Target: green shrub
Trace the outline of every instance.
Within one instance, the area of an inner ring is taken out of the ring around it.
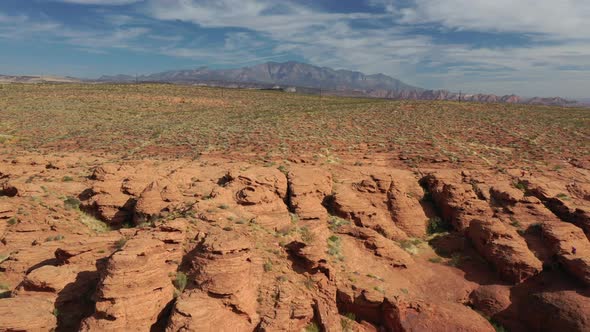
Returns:
[[[327,243],[328,247],[327,253],[341,261],[344,260],[344,256],[341,253],[341,240],[338,236],[334,235],[332,235],[327,239]]]
[[[78,210],[81,204],[80,200],[74,197],[67,197],[64,201],[64,205],[65,209],[70,210]]]
[[[434,257],[427,259],[430,261],[428,262],[436,263],[440,263],[442,262],[442,258],[440,257]]]
[[[127,238],[125,238],[123,237],[115,242],[115,248],[118,250],[122,250],[125,245],[127,242]]]
[[[431,235],[448,231],[449,227],[440,217],[436,216],[434,217],[433,217],[428,220],[427,231],[428,234]]]
[[[176,273],[176,276],[174,282],[173,282],[176,289],[181,293],[183,292],[186,287],[187,283],[187,275],[183,272],[180,271]]]
[[[268,272],[272,271],[273,267],[273,265],[272,261],[268,260],[263,264],[263,268],[265,272]]]
[[[527,188],[526,184],[520,181],[518,181],[513,184],[515,188],[520,190],[524,192],[526,192]]]
[[[306,227],[301,227],[300,230],[302,241],[307,244],[308,244],[314,241],[315,237],[313,233]]]
[[[335,231],[342,226],[348,225],[351,223],[347,220],[336,216],[331,215],[329,219],[329,228],[333,231]]]
[[[353,331],[354,323],[355,319],[356,321],[356,316],[352,313],[348,313],[343,317],[341,317],[341,325],[343,332],[346,332]]]
[[[306,332],[320,332],[320,330],[318,326],[315,322],[313,322],[309,324],[305,329]]]

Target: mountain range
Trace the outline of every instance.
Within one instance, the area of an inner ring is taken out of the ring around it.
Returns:
[[[558,97],[550,98],[535,97],[531,98],[525,98],[515,95],[498,96],[493,94],[465,94],[441,90],[430,90],[410,85],[392,77],[382,74],[367,75],[357,71],[341,70],[336,70],[326,67],[320,67],[298,62],[291,61],[282,63],[269,62],[249,67],[234,69],[211,69],[203,67],[192,70],[176,70],[134,77],[129,75],[103,76],[97,82],[157,82],[195,84],[224,87],[278,89],[308,93],[361,97],[369,97],[393,99],[432,100],[448,100],[496,103],[518,103],[552,105],[575,105],[577,102]]]
[[[94,80],[81,80],[69,77],[19,76],[6,76],[0,75],[0,83],[41,83],[46,82],[57,83],[62,82],[113,83],[137,83],[154,82],[180,84],[190,84],[234,88],[272,89],[295,92],[344,96],[418,100],[449,100],[494,103],[517,103],[564,106],[579,105],[577,102],[558,97],[548,98],[537,97],[531,98],[525,98],[513,94],[501,96],[490,94],[466,94],[442,90],[430,90],[410,85],[392,77],[382,74],[367,75],[357,71],[339,70],[292,61],[282,63],[269,62],[248,67],[233,69],[210,69],[206,67],[187,70],[176,70],[138,76],[123,75],[103,76]]]

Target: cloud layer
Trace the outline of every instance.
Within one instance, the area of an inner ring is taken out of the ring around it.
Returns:
[[[43,35],[50,40],[98,52],[105,52],[116,48],[193,60],[197,63],[227,66],[236,66],[271,60],[299,59],[315,64],[391,75],[415,85],[466,91],[549,95],[584,96],[590,88],[590,2],[583,0],[520,0],[366,0],[355,7],[340,10],[337,1],[324,0],[315,2],[255,0],[60,0],[73,6],[95,5],[93,25],[73,27],[67,20],[52,17],[32,18],[29,13],[3,13],[0,6],[0,38],[35,38]]]

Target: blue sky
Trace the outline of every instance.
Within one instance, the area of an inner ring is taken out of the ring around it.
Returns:
[[[276,0],[1,0],[0,5],[0,74],[45,74],[97,77],[103,74],[140,74],[205,66],[220,68],[247,66],[268,61],[299,61],[336,68],[388,74],[411,84],[428,88],[504,94],[513,93],[530,96],[590,97],[590,0]]]

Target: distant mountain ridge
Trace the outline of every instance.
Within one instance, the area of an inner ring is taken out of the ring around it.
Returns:
[[[70,77],[50,76],[29,76],[7,75],[0,75],[0,83],[77,83],[82,81],[75,78]]]
[[[269,62],[248,67],[233,69],[211,69],[204,67],[188,70],[176,70],[138,76],[123,75],[103,76],[95,80],[81,80],[69,77],[39,76],[8,76],[0,75],[0,83],[74,83],[78,82],[99,83],[119,83],[150,82],[184,84],[195,84],[209,86],[237,88],[276,89],[313,94],[323,94],[345,96],[416,100],[445,100],[468,101],[490,103],[519,103],[562,106],[577,105],[583,105],[575,102],[558,97],[550,98],[524,98],[513,94],[502,96],[491,94],[465,94],[441,90],[429,90],[407,84],[395,78],[382,74],[368,75],[357,71],[337,70],[326,67],[320,67],[293,61],[283,63]]]
[[[496,103],[521,103],[565,106],[577,103],[559,97],[551,98],[523,98],[514,94],[502,96],[491,94],[464,94],[452,92],[445,90],[429,90],[407,84],[399,80],[383,74],[367,75],[357,71],[341,70],[336,70],[326,67],[320,67],[298,62],[290,61],[285,63],[269,62],[249,67],[234,69],[221,69],[217,70],[204,67],[192,70],[176,70],[135,77],[126,75],[103,76],[97,80],[101,82],[158,82],[194,84],[223,87],[246,88],[278,88],[309,93],[320,93],[333,95],[395,99],[424,100],[451,100]]]
[[[330,90],[336,90],[359,89],[363,90],[372,89],[381,89],[401,91],[411,90],[416,91],[423,91],[423,89],[406,84],[401,81],[382,74],[366,75],[360,72],[344,70],[336,70],[325,67],[319,67],[297,62],[292,61],[284,63],[270,62],[253,66],[236,69],[229,69],[213,70],[206,68],[191,70],[168,71],[149,75],[139,76],[138,81],[162,81],[174,83],[183,82],[198,82],[208,81],[281,85]],[[120,76],[102,76],[99,81],[109,81]],[[126,80],[133,81],[136,77],[127,76]]]

